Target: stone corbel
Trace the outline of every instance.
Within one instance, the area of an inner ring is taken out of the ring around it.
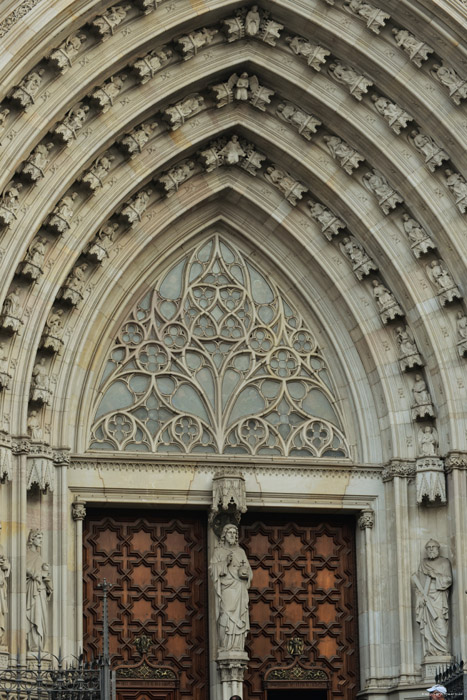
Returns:
[[[213,498],[210,516],[210,523],[215,533],[219,536],[225,524],[231,522],[237,525],[240,521],[241,515],[247,511],[245,483],[243,475],[237,471],[224,470],[215,473],[213,480]]]
[[[420,506],[423,503],[432,504],[436,502],[442,504],[446,504],[446,490],[444,464],[443,460],[436,456],[418,458],[416,464],[416,484],[417,502]]]
[[[53,493],[55,486],[55,478],[53,458],[52,452],[50,448],[44,445],[39,445],[30,451],[27,460],[27,490],[29,491],[36,487],[43,493]]]

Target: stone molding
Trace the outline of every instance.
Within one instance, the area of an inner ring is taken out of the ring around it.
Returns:
[[[40,0],[24,0],[18,7],[0,22],[0,38],[3,38],[6,34],[18,21],[24,17],[36,6],[42,1]]]

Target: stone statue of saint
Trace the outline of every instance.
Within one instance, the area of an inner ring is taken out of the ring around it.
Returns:
[[[218,545],[215,547],[210,566],[210,573],[215,586],[216,598],[216,614],[218,637],[218,647],[220,651],[244,651],[246,633],[250,629],[248,606],[249,602],[248,591],[252,577],[252,571],[244,551],[238,544],[238,528],[233,524],[226,524],[222,531]]]
[[[38,651],[44,649],[47,627],[47,604],[51,597],[53,591],[48,564],[44,562],[40,552],[44,533],[37,529],[32,529],[29,533],[27,544],[26,563],[26,616],[28,624],[27,637],[28,651]]]
[[[440,544],[435,540],[431,539],[425,544],[426,557],[422,559],[418,571],[412,578],[415,585],[416,603],[416,618],[419,625],[422,637],[424,656],[442,656],[450,654],[449,635],[449,604],[448,600],[449,590],[452,584],[452,575],[451,564],[448,558],[440,556]]]
[[[8,597],[7,580],[10,574],[10,563],[6,556],[2,545],[0,545],[0,646],[3,643],[6,629],[6,615],[8,611]],[[1,530],[1,523],[0,528]]]

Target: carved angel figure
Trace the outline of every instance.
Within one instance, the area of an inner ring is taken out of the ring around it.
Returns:
[[[298,200],[302,199],[303,194],[308,191],[308,188],[298,181],[291,177],[289,173],[274,165],[273,165],[266,168],[265,179],[269,182],[284,195],[288,202],[294,206],[296,206]]]
[[[125,19],[128,11],[131,10],[131,5],[121,6],[117,5],[109,8],[101,15],[99,15],[90,23],[95,33],[99,35],[102,41],[104,41],[113,35],[115,31],[118,27]]]
[[[430,72],[433,77],[444,86],[448,88],[450,97],[455,104],[460,105],[461,101],[462,100],[467,98],[467,80],[462,79],[456,72],[455,70],[443,65],[435,64]]]
[[[428,45],[418,39],[412,34],[405,29],[399,29],[393,28],[392,33],[398,46],[404,50],[404,52],[408,54],[411,61],[420,68],[423,61],[427,60],[429,56],[434,50]]]
[[[152,193],[152,189],[148,189],[146,190],[142,190],[137,193],[134,198],[129,201],[123,208],[120,214],[121,218],[123,218],[125,222],[131,226],[137,222],[141,221],[143,213],[144,213],[148,205],[150,197]]]
[[[239,137],[235,134],[228,140],[222,140],[211,143],[209,148],[201,151],[200,155],[203,162],[203,166],[208,173],[223,165],[239,165],[252,175],[256,175],[257,170],[261,167],[262,162],[267,157],[255,151],[254,146],[245,142],[240,142]]]
[[[363,177],[363,182],[366,188],[374,194],[384,214],[387,214],[396,207],[398,203],[402,203],[403,199],[399,193],[391,187],[383,175],[374,169],[370,172],[366,173]]]
[[[276,109],[276,113],[280,118],[289,123],[297,130],[299,134],[308,140],[311,140],[312,134],[316,133],[317,129],[322,123],[312,115],[308,114],[297,107],[292,103],[287,101],[282,101]]]
[[[159,182],[167,196],[171,196],[178,191],[180,185],[187,181],[195,172],[195,161],[189,160],[181,163],[175,166],[159,178]]]
[[[276,46],[276,39],[280,38],[280,32],[284,29],[284,25],[283,25],[269,17],[269,12],[263,12],[263,15],[258,36],[256,37],[265,43],[271,46]]]
[[[72,61],[77,55],[81,46],[86,42],[87,38],[85,34],[71,34],[66,40],[50,53],[48,59],[63,74],[72,66]]]
[[[363,94],[367,92],[369,87],[374,84],[363,75],[356,72],[354,69],[347,65],[343,64],[339,61],[336,61],[329,65],[329,73],[335,81],[347,87],[350,94],[357,100],[361,101],[363,97]]]
[[[382,11],[378,8],[362,0],[349,0],[344,3],[344,8],[353,14],[365,20],[367,27],[375,33],[380,33],[380,29],[384,26],[387,19],[390,19],[390,15]]]
[[[204,28],[200,30],[192,32],[179,38],[176,42],[179,44],[184,60],[188,60],[196,56],[199,50],[212,43],[216,34],[218,33],[218,30],[213,28]]]
[[[405,371],[414,367],[419,367],[423,366],[423,362],[415,342],[412,332],[408,326],[399,326],[396,330],[396,337],[399,348],[399,363],[401,371]]]
[[[22,108],[26,109],[31,105],[35,103],[35,98],[41,86],[45,70],[42,68],[36,71],[33,71],[26,76],[13,91],[10,98]]]
[[[79,302],[83,299],[83,292],[85,281],[85,274],[88,267],[87,262],[73,268],[66,280],[58,295],[62,300],[67,302],[73,306],[77,306]]]
[[[367,276],[372,271],[377,271],[377,267],[361,246],[353,236],[346,236],[339,245],[341,251],[352,264],[352,269],[358,280],[360,280]]]
[[[84,185],[94,193],[103,186],[104,180],[110,171],[113,162],[115,158],[114,156],[108,153],[104,153],[101,157],[97,158],[91,167],[83,176],[80,180],[83,185]]]
[[[142,58],[132,64],[132,69],[137,73],[140,83],[144,84],[153,78],[158,72],[173,56],[173,51],[167,47],[163,47],[162,49],[152,51]]]
[[[140,154],[150,138],[152,133],[158,126],[157,122],[152,122],[150,123],[143,123],[137,128],[127,134],[118,142],[118,146],[128,155],[133,159],[139,152]]]
[[[447,168],[445,171],[446,180],[446,184],[454,196],[457,207],[461,213],[465,213],[467,209],[467,183],[463,177],[457,173],[454,172]]]
[[[32,371],[31,389],[31,393],[30,395],[31,401],[44,404],[49,404],[50,399],[50,395],[48,371],[45,362],[45,358],[41,357],[36,363]]]
[[[412,420],[422,419],[426,417],[434,417],[435,414],[431,398],[425,382],[421,374],[416,374],[414,383],[412,387],[412,392],[414,400],[414,403],[412,407]]]
[[[0,316],[0,326],[4,331],[8,331],[15,334],[19,329],[22,322],[20,318],[20,287],[16,286],[6,297],[3,304]]]
[[[371,98],[374,104],[375,109],[381,114],[395,133],[400,134],[401,129],[405,128],[409,122],[414,120],[411,116],[396,104],[385,98],[374,93]]]
[[[335,236],[339,234],[340,230],[345,228],[345,223],[341,220],[329,209],[320,203],[310,200],[307,202],[312,218],[321,223],[321,231],[329,241]]]
[[[457,341],[458,352],[461,358],[467,356],[467,317],[462,311],[458,311],[456,319]]]
[[[112,222],[105,225],[98,231],[94,239],[90,244],[86,252],[87,257],[97,263],[102,263],[105,258],[108,257],[108,251],[113,241],[114,234],[118,227],[118,223]]]
[[[73,141],[82,127],[86,119],[87,114],[89,111],[89,106],[80,103],[72,108],[62,122],[59,122],[53,130],[53,132],[61,141],[67,145]]]
[[[332,156],[348,174],[352,174],[355,169],[359,167],[360,163],[364,161],[364,157],[354,149],[350,147],[347,143],[338,137],[333,135],[334,136],[324,136],[323,140]]]
[[[56,233],[60,235],[70,228],[70,222],[73,216],[74,212],[73,206],[78,194],[75,192],[66,195],[58,202],[49,218],[47,222],[47,227]]]
[[[8,360],[7,356],[5,352],[5,344],[2,342],[0,342],[0,389],[8,389],[11,377],[8,371]],[[2,633],[1,626],[1,585],[1,569],[0,572],[0,642],[1,640]]]
[[[47,167],[50,152],[53,147],[53,143],[48,143],[46,144],[38,144],[28,157],[22,167],[21,171],[24,177],[25,177],[32,182],[36,182],[44,177],[46,167]]]
[[[29,533],[26,554],[26,618],[28,623],[27,642],[28,650],[37,652],[44,650],[47,633],[47,604],[51,599],[53,591],[49,567],[42,557],[41,550],[43,535],[39,529],[32,529]]]
[[[219,152],[219,155],[222,159],[225,164],[230,165],[238,164],[241,159],[245,157],[246,153],[243,149],[239,141],[238,136],[234,134],[231,138]]]
[[[373,295],[376,301],[382,322],[386,325],[388,321],[393,320],[397,317],[403,317],[404,314],[393,295],[381,282],[376,279],[372,281],[373,291]]]
[[[404,230],[411,242],[411,248],[416,258],[418,258],[433,249],[436,249],[436,245],[431,238],[415,219],[412,218],[405,212],[402,217]]]
[[[165,120],[170,124],[172,130],[175,130],[181,127],[185,122],[185,121],[201,111],[205,107],[204,99],[201,95],[197,94],[187,97],[187,98],[168,108],[163,112]]]
[[[6,187],[0,199],[0,224],[4,226],[10,226],[17,218],[17,214],[19,207],[19,196],[23,187],[22,183],[18,183],[11,181]]]
[[[100,87],[93,91],[91,98],[95,104],[97,109],[104,113],[110,109],[119,95],[122,89],[127,76],[124,74],[112,77]]]
[[[24,259],[20,264],[18,268],[18,273],[32,281],[36,280],[42,273],[47,241],[47,239],[43,237],[37,236],[30,245]]]
[[[441,304],[443,307],[446,303],[450,303],[457,299],[462,299],[460,292],[442,260],[435,260],[425,267],[430,279],[437,288],[437,293]]]
[[[274,91],[260,85],[256,76],[250,76],[245,72],[240,75],[234,74],[226,82],[212,86],[212,89],[216,94],[217,107],[220,108],[234,101],[248,101],[254,106],[264,112],[268,104],[270,104],[271,97],[274,95]]]
[[[9,561],[5,554],[3,546],[0,544],[0,645],[3,644],[6,628],[6,616],[8,612],[8,584],[7,579],[9,578],[11,570],[11,566]],[[0,524],[0,530],[1,528],[1,522]]]
[[[322,66],[326,61],[327,56],[329,56],[331,52],[323,47],[313,44],[304,38],[299,36],[287,36],[285,40],[289,47],[296,55],[301,56],[306,60],[308,65],[317,71],[320,71]]]
[[[430,171],[434,172],[436,168],[442,165],[443,161],[449,160],[449,155],[435,143],[433,139],[418,129],[412,131],[410,135],[412,142],[417,150],[421,153]]]

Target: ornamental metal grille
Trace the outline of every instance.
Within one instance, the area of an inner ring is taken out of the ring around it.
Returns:
[[[190,453],[342,458],[349,455],[330,374],[313,334],[301,316],[274,282],[231,243],[216,234],[179,259],[159,280],[154,290],[138,301],[120,329],[102,377],[92,433],[91,449],[170,453]]]

